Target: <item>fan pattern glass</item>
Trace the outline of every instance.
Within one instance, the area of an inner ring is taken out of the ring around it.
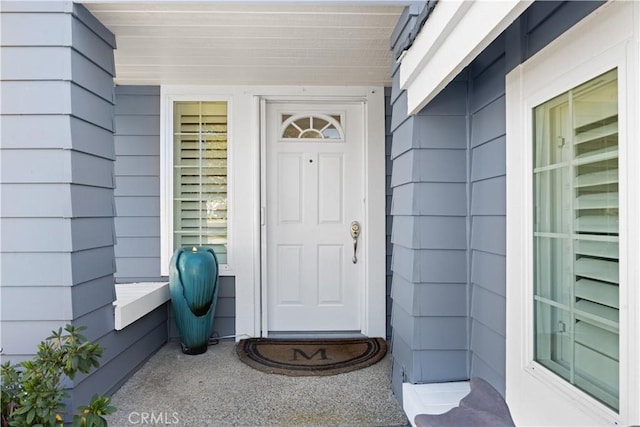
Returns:
[[[288,141],[293,140],[307,140],[311,139],[318,140],[340,141],[345,139],[342,127],[342,117],[339,115],[323,115],[319,114],[289,115],[283,114],[281,118],[282,125],[281,138]]]

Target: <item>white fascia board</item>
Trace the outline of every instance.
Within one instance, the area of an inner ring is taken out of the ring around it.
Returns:
[[[481,52],[515,20],[524,10],[532,4],[533,0],[440,0],[431,15],[411,46],[402,59],[400,70],[400,87],[407,91],[408,107],[409,114],[416,114],[429,102],[472,61]]]
[[[115,330],[121,330],[133,323],[163,304],[170,300],[169,282],[148,282],[144,283],[115,284],[116,299],[113,303],[115,319]]]

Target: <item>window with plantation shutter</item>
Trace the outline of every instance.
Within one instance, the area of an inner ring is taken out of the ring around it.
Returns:
[[[213,248],[220,264],[227,264],[227,110],[227,101],[174,101],[173,106],[174,123],[173,128],[173,249],[186,246],[208,246]]]
[[[584,391],[615,410],[619,408],[619,308],[618,133],[618,99],[617,70],[614,69],[534,108],[533,114],[534,144],[534,228],[534,266],[535,360]]]

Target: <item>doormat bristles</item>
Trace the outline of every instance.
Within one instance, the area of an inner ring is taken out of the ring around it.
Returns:
[[[387,350],[386,342],[380,338],[300,339],[281,339],[251,338],[240,341],[235,347],[240,360],[250,366],[263,372],[293,376],[321,376],[334,375],[363,368],[374,364],[383,358]]]

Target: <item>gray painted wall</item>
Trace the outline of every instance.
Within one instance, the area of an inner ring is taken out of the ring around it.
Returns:
[[[505,371],[505,276],[506,272],[505,257],[506,234],[505,229],[506,164],[505,159],[505,85],[504,38],[500,37],[473,62],[466,73],[468,78],[470,135],[468,148],[470,161],[469,179],[470,255],[470,306],[469,321],[470,375],[482,377],[504,393]]]
[[[477,376],[482,377],[503,393],[505,381],[505,313],[506,309],[505,222],[505,75],[599,6],[603,2],[536,2],[482,53],[451,83],[415,117],[407,117],[405,94],[398,89],[397,65],[394,77],[392,129],[393,247],[392,311],[394,368],[392,382],[394,391],[401,400],[401,381],[417,383],[456,380]]]
[[[160,88],[156,86],[116,86],[115,91],[115,168],[115,202],[116,210],[115,227],[117,239],[115,248],[116,264],[116,280],[120,283],[154,281],[160,278]]]
[[[385,188],[386,200],[385,204],[386,220],[386,224],[385,228],[386,234],[386,301],[386,340],[391,341],[391,317],[392,301],[391,296],[392,274],[391,266],[392,260],[392,249],[393,247],[391,242],[392,228],[391,206],[392,202],[391,177],[392,173],[391,150],[392,144],[391,121],[392,110],[391,107],[391,87],[385,88],[385,182]]]
[[[399,66],[395,64],[391,98],[392,108],[392,146],[390,155],[392,163],[391,187],[393,196],[391,212],[393,217],[392,248],[393,252],[392,269],[392,344],[394,361],[392,379],[393,390],[400,399],[402,382],[448,381],[466,378],[468,354],[467,341],[466,265],[467,259],[466,220],[466,88],[463,81],[451,86],[417,117],[407,117],[406,93],[399,90]],[[411,31],[420,8],[402,14],[406,21],[400,21],[394,34],[399,37],[392,41],[392,48],[396,48],[397,40],[404,39],[403,33]]]
[[[115,204],[116,208],[115,229],[117,238],[115,248],[116,269],[115,278],[118,283],[127,283],[157,281],[167,281],[168,277],[160,277],[160,88],[156,86],[120,86],[115,87]],[[214,317],[213,330],[220,336],[235,335],[235,277],[220,277],[218,301]],[[178,334],[172,313],[169,306],[169,339],[178,339]]]
[[[586,1],[582,2],[536,2],[512,25],[473,61],[468,68],[470,135],[469,147],[470,165],[470,198],[469,202],[470,228],[470,311],[469,315],[470,337],[470,376],[481,376],[504,394],[505,382],[506,272],[506,182],[505,143],[506,139],[505,76],[513,68],[533,55],[603,3]]]
[[[392,158],[393,168],[391,186],[393,190],[392,214],[393,218],[393,282],[392,287],[393,307],[392,318],[394,359],[405,381],[414,382],[450,381],[467,378],[467,337],[466,266],[467,262],[466,205],[467,192],[466,177],[466,88],[464,82],[457,82],[448,88],[427,108],[418,115],[403,121],[395,119],[406,117],[406,96],[404,92],[394,101]],[[399,384],[393,387],[398,392]]]
[[[165,310],[157,310],[123,331],[114,331],[113,301],[115,297],[114,286],[114,163],[113,114],[114,36],[82,6],[67,2],[23,2],[3,1],[1,14],[2,66],[2,93],[1,252],[2,349],[6,358],[16,361],[26,359],[35,353],[37,343],[50,334],[51,330],[70,322],[88,327],[84,335],[106,347],[99,370],[75,379],[71,393],[72,404],[84,403],[92,393],[109,393],[117,387],[167,339]]]

